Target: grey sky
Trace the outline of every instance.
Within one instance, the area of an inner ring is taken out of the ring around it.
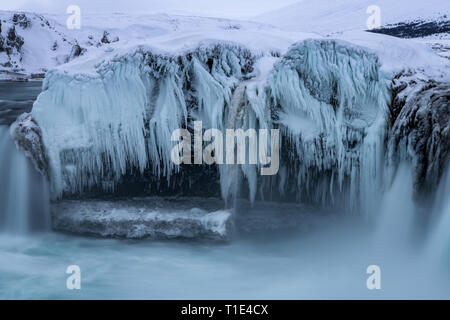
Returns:
[[[13,10],[34,11],[44,13],[59,13],[64,14],[68,5],[79,5],[84,13],[120,12],[129,13],[157,13],[161,12],[178,13],[182,12],[203,15],[229,17],[247,17],[257,15],[264,12],[277,9],[302,0],[2,0],[0,3],[0,10]]]

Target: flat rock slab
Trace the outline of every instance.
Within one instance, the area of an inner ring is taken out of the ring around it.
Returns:
[[[105,201],[101,200],[66,200],[55,202],[51,205],[52,217],[52,226],[54,230],[80,234],[107,237],[139,239],[143,238],[162,239],[171,239],[175,238],[186,239],[193,239],[228,240],[232,225],[230,212],[226,210],[215,210],[218,205],[206,205],[208,210],[192,207],[197,204],[191,200],[189,209],[188,203],[167,200],[147,198],[141,199]]]

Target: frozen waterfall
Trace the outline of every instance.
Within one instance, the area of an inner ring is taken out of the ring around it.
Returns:
[[[371,210],[375,211],[380,199],[383,184],[384,144],[390,99],[389,78],[380,69],[380,64],[377,57],[361,48],[339,41],[327,41],[307,40],[292,47],[288,52],[276,65],[269,82],[270,91],[278,124],[283,132],[285,157],[289,161],[286,165],[290,179],[281,181],[291,188],[298,198],[302,200],[312,199],[323,205],[337,205],[353,211],[358,211],[367,216]]]
[[[276,193],[282,198],[288,197],[329,205],[340,205],[352,211],[367,213],[379,200],[382,184],[388,103],[390,99],[389,78],[380,71],[380,63],[375,55],[346,42],[333,40],[307,40],[294,45],[282,58],[274,57],[269,54],[257,55],[238,45],[221,44],[199,48],[176,56],[152,53],[143,49],[96,65],[95,72],[87,74],[66,73],[55,70],[48,73],[41,93],[34,105],[33,116],[42,129],[43,141],[48,151],[51,186],[54,195],[75,194],[97,187],[110,192],[128,174],[149,174],[170,181],[171,177],[182,169],[170,161],[171,144],[170,137],[172,131],[181,127],[192,129],[192,120],[202,120],[204,129],[215,128],[220,130],[237,127],[244,129],[279,128],[282,134],[282,167],[278,178],[258,177],[256,165],[241,165],[241,171],[251,200]],[[230,196],[231,176],[223,166],[219,169],[222,197]]]

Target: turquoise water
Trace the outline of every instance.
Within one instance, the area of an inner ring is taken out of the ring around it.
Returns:
[[[374,226],[337,213],[306,212],[294,206],[291,211],[296,211],[287,218],[288,206],[258,206],[236,219],[239,229],[229,243],[216,243],[200,241],[137,241],[83,237],[53,232],[40,233],[7,231],[0,232],[0,299],[258,299],[346,298],[371,299],[410,298],[450,298],[450,266],[441,257],[442,248],[427,250],[426,242],[411,238],[409,223],[412,219],[411,190],[403,187],[407,177],[400,177],[384,201],[379,226]],[[30,109],[34,98],[40,90],[40,83],[2,83],[0,90],[0,121],[11,122],[15,116]],[[68,290],[66,268],[71,265],[78,265],[81,270],[81,290]],[[381,290],[369,290],[366,285],[368,275],[365,270],[371,265],[378,265],[381,271]],[[438,243],[448,233],[444,230],[438,234]],[[14,105],[19,107],[10,108],[11,101],[22,102]]]
[[[41,91],[42,85],[42,81],[15,82],[9,81],[0,81],[0,125],[9,125],[21,114],[25,112],[30,112],[34,101]]]
[[[397,250],[394,245],[381,251],[375,250],[373,239],[365,229],[351,224],[344,224],[308,232],[285,232],[275,231],[238,235],[230,243],[222,244],[193,241],[136,241],[90,238],[54,233],[38,234],[26,237],[17,237],[4,235],[0,236],[0,297],[4,299],[100,299],[116,298],[131,299],[291,299],[314,298],[362,298],[366,299],[395,298],[450,298],[448,269],[436,268],[421,261],[421,253],[413,248]],[[366,268],[374,263],[381,267],[381,290],[368,290],[366,286]],[[81,290],[68,290],[66,286],[66,268],[70,265],[78,265],[81,270]]]

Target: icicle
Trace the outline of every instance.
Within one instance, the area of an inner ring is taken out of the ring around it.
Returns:
[[[232,45],[215,45],[199,48],[181,57],[164,56],[140,49],[133,53],[96,64],[94,72],[87,74],[68,73],[56,70],[48,72],[44,85],[44,91],[34,104],[33,115],[41,128],[50,163],[50,176],[53,194],[58,197],[65,193],[79,193],[98,186],[106,191],[113,190],[122,177],[132,171],[137,171],[142,174],[146,168],[152,169],[152,173],[159,178],[164,176],[169,180],[172,173],[180,169],[171,162],[170,153],[172,148],[171,135],[174,130],[183,127],[189,127],[188,119],[204,120],[206,130],[211,127],[222,129],[233,90],[240,80],[244,69],[250,72],[252,57],[248,50]]]
[[[384,150],[383,144],[387,119],[387,107],[389,100],[388,79],[380,72],[378,60],[376,56],[345,42],[330,40],[307,40],[291,47],[287,54],[276,64],[275,69],[269,81],[270,93],[273,99],[279,125],[288,142],[296,149],[291,155],[291,162],[298,165],[298,191],[310,198],[316,189],[314,198],[324,204],[335,204],[337,194],[345,195],[348,199],[341,199],[350,210],[360,210],[368,215],[368,209],[376,199],[381,187],[382,158]]]

